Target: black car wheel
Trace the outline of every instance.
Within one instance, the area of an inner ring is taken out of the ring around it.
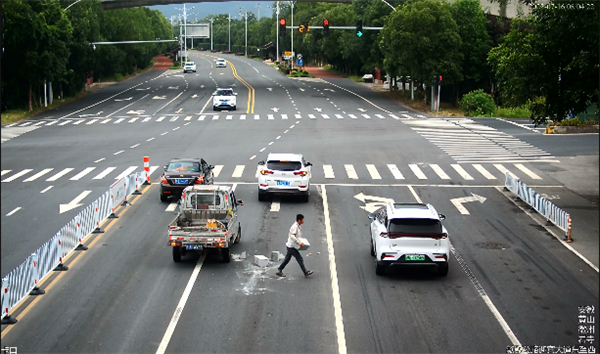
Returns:
[[[438,275],[441,276],[447,276],[449,268],[448,265],[448,263],[445,263],[445,264],[438,266]]]

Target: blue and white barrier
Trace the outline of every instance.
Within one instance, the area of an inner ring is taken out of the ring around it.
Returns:
[[[571,215],[537,193],[533,188],[529,187],[519,179],[507,172],[505,182],[505,188],[514,193],[517,197],[525,202],[542,215],[550,222],[554,224],[565,232],[565,239],[568,243],[572,242],[571,233]]]
[[[45,293],[37,286],[52,270],[68,270],[63,264],[64,259],[75,249],[83,250],[88,249],[82,244],[86,237],[94,233],[101,233],[100,224],[108,218],[115,217],[114,210],[121,205],[127,205],[127,198],[132,195],[140,194],[139,189],[146,179],[149,180],[148,172],[144,170],[122,178],[111,185],[108,190],[97,199],[81,211],[66,225],[59,230],[53,237],[34,252],[21,264],[2,279],[2,290],[0,303],[2,307],[2,324],[12,324],[17,322],[10,315],[11,310],[28,295],[37,295]]]

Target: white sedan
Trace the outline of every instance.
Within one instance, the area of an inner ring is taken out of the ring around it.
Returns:
[[[225,109],[237,110],[237,93],[233,92],[233,89],[229,88],[218,88],[213,94],[213,110],[215,111]]]

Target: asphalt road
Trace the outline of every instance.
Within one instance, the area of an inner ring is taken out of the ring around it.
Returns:
[[[537,133],[501,122],[485,123],[468,119],[432,119],[402,107],[362,85],[341,79],[289,79],[264,63],[226,55],[230,65],[224,69],[212,68],[212,60],[220,54],[193,53],[199,71],[185,75],[178,71],[149,72],[105,88],[77,102],[2,130],[22,134],[3,142],[1,151],[2,275],[7,274],[106,189],[121,173],[141,170],[143,156],[150,156],[153,183],[170,157],[198,156],[217,166],[216,182],[234,185],[237,198],[246,202],[239,212],[242,225],[242,242],[234,247],[235,260],[226,265],[215,254],[185,256],[183,263],[173,264],[165,227],[175,216],[167,204],[159,201],[157,184],[143,188],[143,194],[131,200],[132,205],[118,209],[120,217],[102,225],[106,232],[86,238],[87,251],[73,253],[66,261],[69,271],[55,272],[41,283],[47,294],[29,299],[12,312],[19,322],[2,328],[2,346],[17,347],[19,353],[282,353],[388,353],[395,352],[475,353],[504,353],[508,345],[578,345],[578,305],[598,305],[598,273],[549,234],[500,192],[507,170],[529,184],[566,196],[573,193],[545,172],[545,165],[559,163],[563,155]],[[383,198],[431,203],[443,214],[453,247],[448,277],[440,278],[431,270],[392,270],[384,277],[376,276],[369,250],[369,227],[366,209],[374,207]],[[311,194],[308,204],[289,198],[257,202],[256,164],[270,152],[300,152],[312,163]],[[311,249],[303,253],[307,267],[316,273],[306,279],[293,259],[286,269],[287,278],[275,277],[276,261],[261,269],[252,264],[253,255],[270,255],[273,250],[284,251],[287,232],[297,213],[305,214],[304,234],[311,242]],[[237,111],[213,112],[209,100],[216,87],[233,86],[238,95]],[[462,214],[450,200],[475,194],[483,201],[463,204],[470,214]],[[59,204],[67,204],[84,191],[90,191],[78,207],[59,214]]]

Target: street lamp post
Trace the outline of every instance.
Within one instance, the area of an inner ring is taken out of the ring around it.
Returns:
[[[247,49],[247,26],[248,12],[245,12],[245,44],[245,53],[246,57],[248,56]]]
[[[258,3],[257,6],[257,20],[260,21],[260,3]]]
[[[228,19],[229,23],[228,32],[229,33],[228,40],[228,51],[231,52],[231,47],[230,43],[231,35],[231,17],[228,13]]]
[[[279,37],[278,30],[277,26],[279,26],[279,16],[280,12],[279,1],[277,1],[276,4],[276,13],[277,17],[276,28],[276,52],[277,50],[276,57],[276,61],[279,62]]]
[[[291,7],[291,50],[292,54],[291,63],[291,69],[295,68],[294,67],[294,44],[293,40],[294,36],[293,37],[294,29],[294,19],[293,15],[294,7],[294,2],[292,1],[290,1]]]
[[[214,18],[210,18],[210,23],[211,23],[210,27],[210,31],[211,47],[211,52],[213,49],[213,24]]]

